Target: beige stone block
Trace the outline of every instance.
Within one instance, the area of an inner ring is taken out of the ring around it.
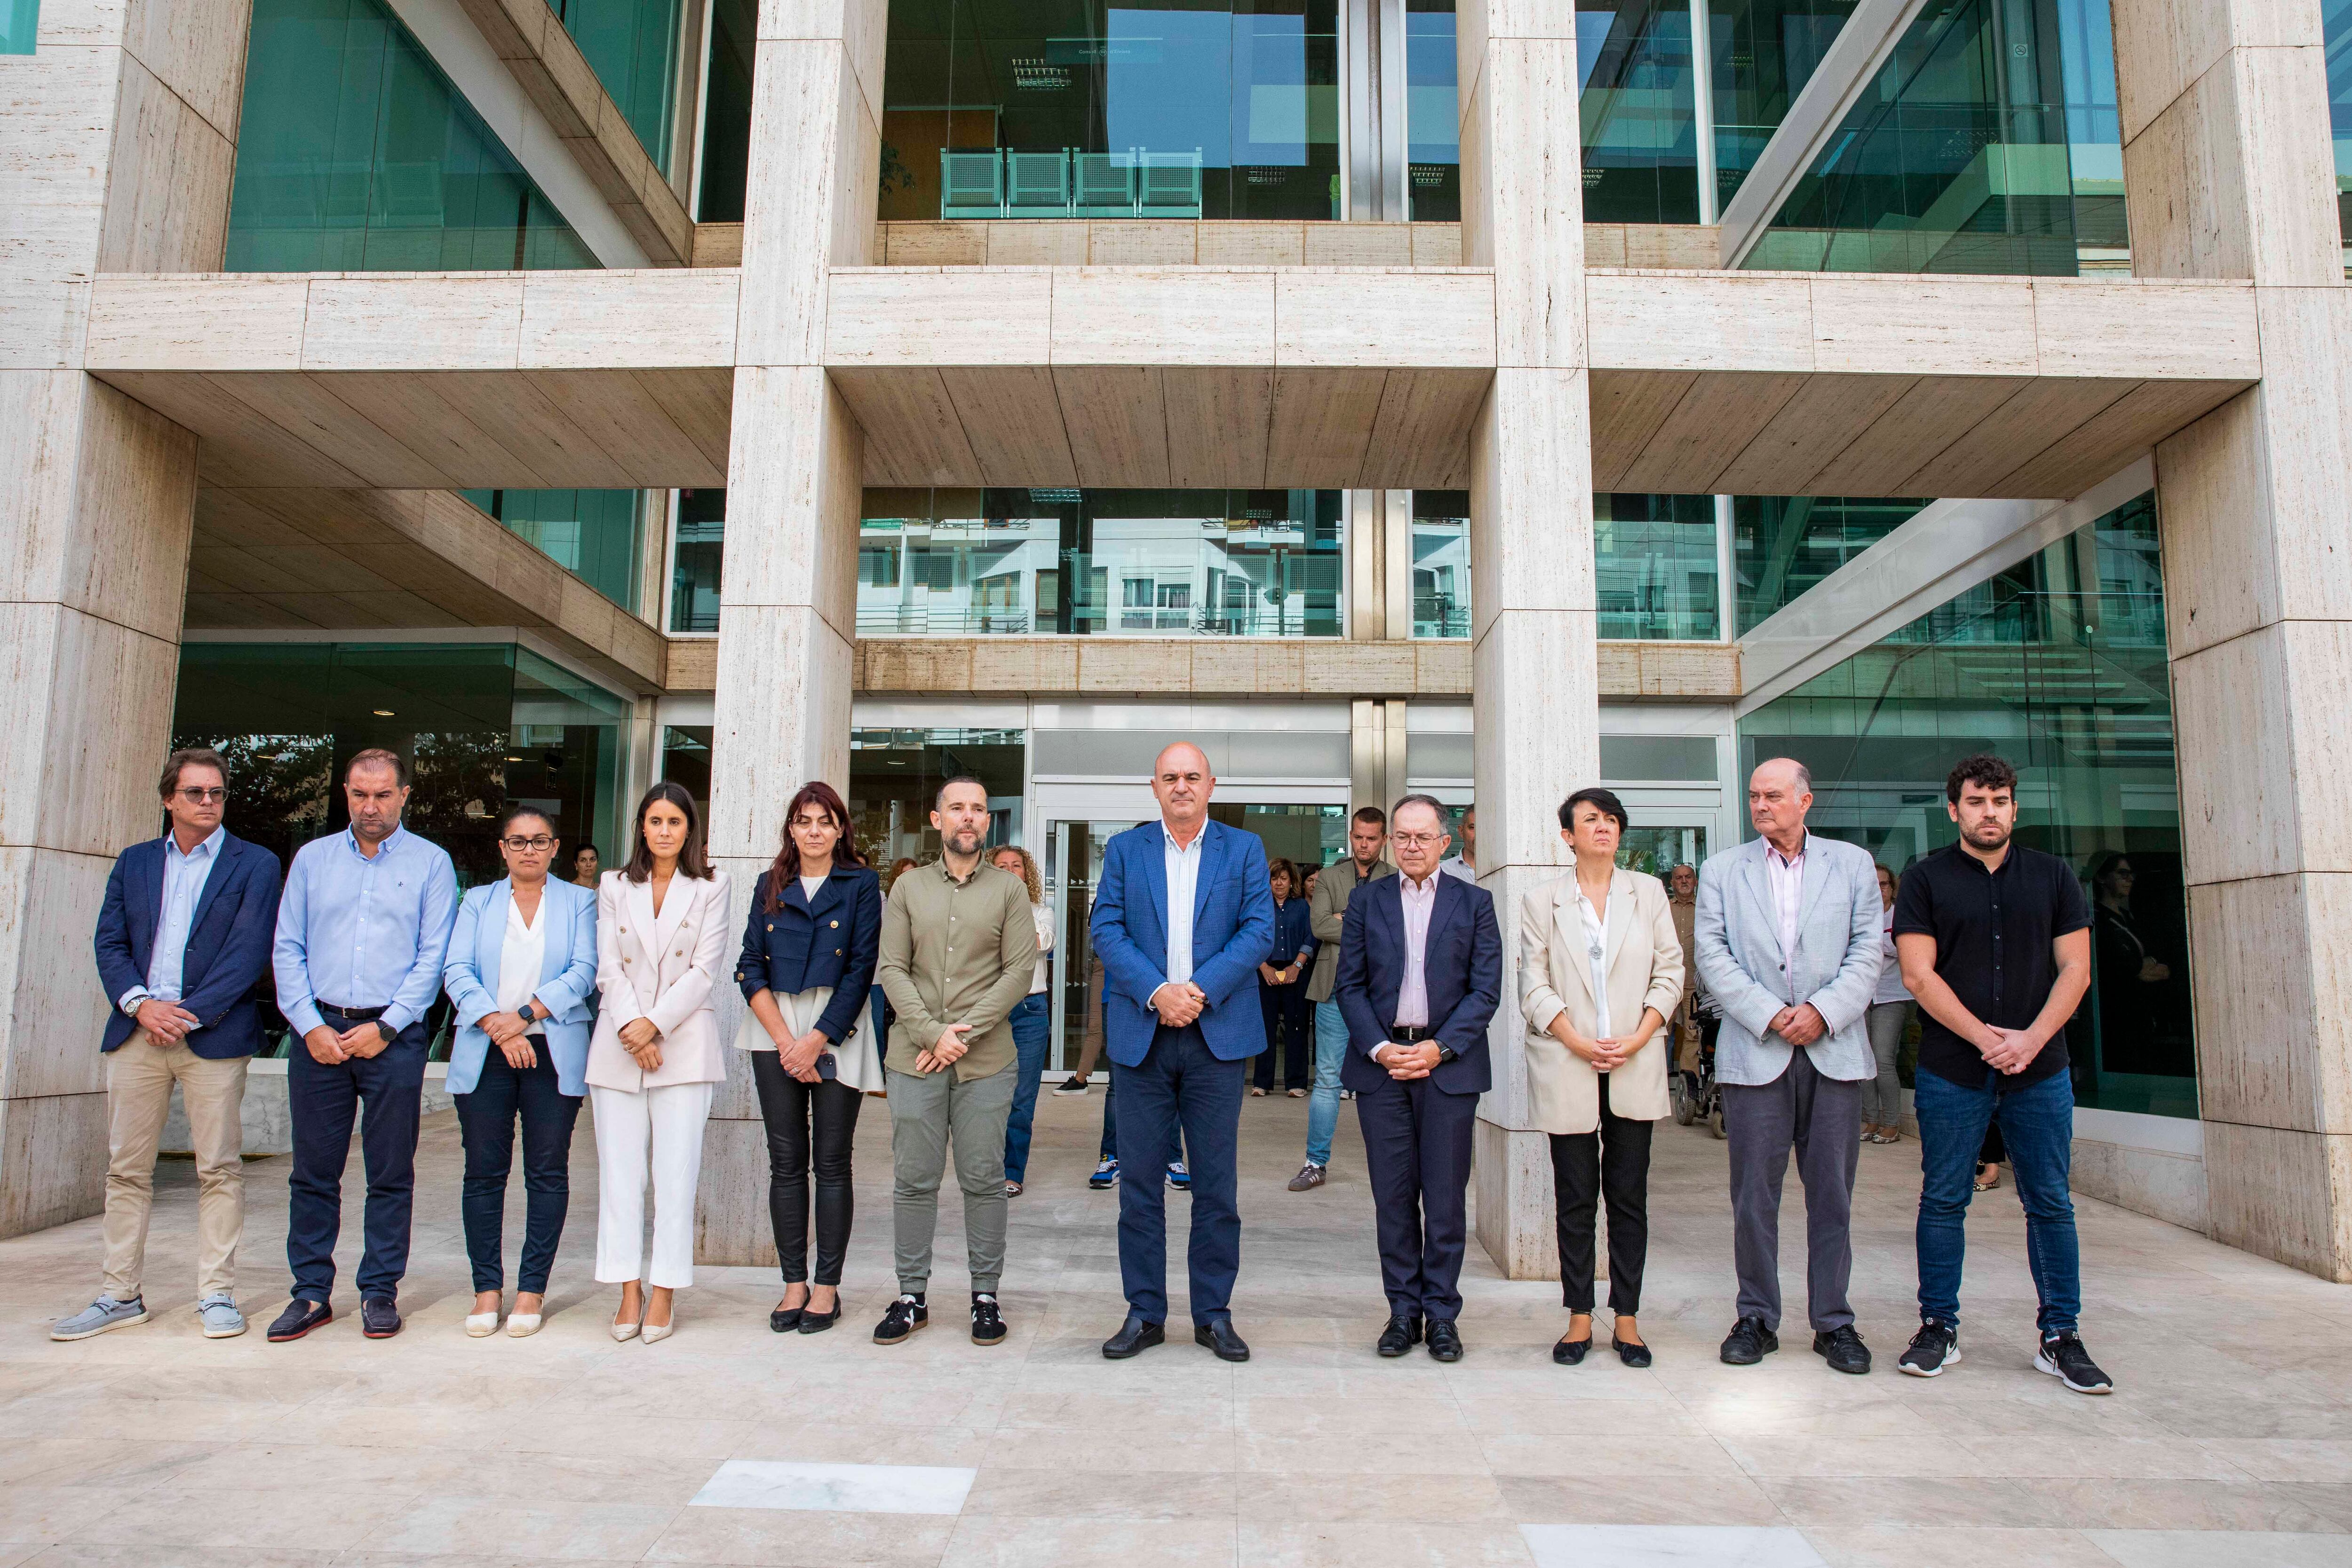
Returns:
[[[1098,267],[1134,266],[1162,267],[1188,267],[1197,262],[1197,223],[1126,219],[1093,220],[1087,224],[1087,264]]]
[[[2286,621],[2267,626],[2172,662],[2183,817],[2203,826],[2184,844],[2190,885],[2302,871],[2352,872],[2352,732],[2336,720],[2341,693],[2352,688],[2352,622]]]
[[[1815,369],[1813,289],[1806,280],[1781,275],[1718,275],[1688,278],[1592,273],[1585,280],[1591,362],[1595,367],[1665,370],[1736,369],[1764,372],[1809,373]]]
[[[1007,220],[986,223],[988,265],[1074,267],[1087,265],[1091,225],[1081,221],[1027,221]]]
[[[2172,0],[2122,0],[2112,8],[2122,136],[2128,142],[2189,85],[2208,73],[2231,47],[2324,47],[2320,14],[2306,5],[2269,4],[2264,0],[2221,0],[2210,5],[2183,5]]]
[[[1597,616],[1591,611],[1511,609],[1490,618],[1474,647],[1472,679],[1476,794],[1481,808],[1481,862],[1492,856],[1496,866],[1553,866],[1561,855],[1553,814],[1560,798],[1599,774],[1596,634]]]
[[[1048,637],[993,638],[978,639],[971,653],[971,689],[977,692],[1058,692],[1076,689],[1081,640]]]
[[[1341,222],[1309,222],[1303,226],[1306,265],[1316,267],[1398,267],[1412,265],[1412,241],[1410,225],[1400,223]]]
[[[2193,886],[2189,890],[2190,948],[2197,972],[2198,1089],[2200,1113],[2212,1120],[2314,1132],[2352,1135],[2352,1051],[2347,1051],[2347,1019],[2352,1019],[2352,955],[2340,934],[2352,930],[2352,875],[2332,872],[2280,875]]]
[[[1438,640],[1422,640],[1412,643],[1415,658],[1415,694],[1420,696],[1466,695],[1471,689],[1473,645],[1465,638]]]
[[[1633,687],[1626,695],[1652,699],[1730,702],[1742,694],[1738,645],[1731,643],[1645,642],[1630,646],[1634,656]]]
[[[1289,368],[1276,374],[1274,415],[1266,458],[1267,484],[1330,487],[1360,485],[1391,374],[1373,368]]]
[[[1416,267],[1457,267],[1463,264],[1462,225],[1457,222],[1445,223],[1432,222],[1412,224],[1412,262]]]
[[[193,278],[110,277],[96,281],[89,291],[87,363],[92,368],[296,370],[300,365],[309,279],[263,276]]]
[[[1275,354],[1278,364],[1490,366],[1496,360],[1496,301],[1493,278],[1471,273],[1422,274],[1411,270],[1332,272],[1303,270],[1280,273],[1276,279]]]
[[[737,400],[748,436],[735,447],[729,471],[729,531],[722,598],[730,616],[742,606],[814,606],[845,644],[855,637],[856,549],[863,485],[862,432],[822,368],[739,370]]]
[[[5,731],[15,742],[0,763],[0,845],[43,847],[79,855],[110,856],[153,829],[156,811],[152,766],[168,747],[178,646],[54,604],[0,604],[0,673],[5,673]],[[103,725],[87,721],[91,714],[107,715]]]
[[[825,362],[836,364],[972,365],[1045,363],[1053,339],[1055,274],[1041,269],[971,268],[922,271],[891,268],[837,270],[831,275]]]
[[[2210,1227],[2203,1158],[2126,1146],[2078,1137],[2073,1141],[2068,1181],[2072,1192],[2200,1233]]]
[[[1206,266],[1298,266],[1306,264],[1306,224],[1291,222],[1205,220],[1197,224],[1196,248],[1198,263]]]
[[[1811,282],[1815,368],[1821,371],[1866,374],[2033,374],[2037,369],[2033,289],[2024,280],[1923,279],[1896,284],[1876,278],[1849,278],[1823,275]]]
[[[769,1163],[764,1124],[756,1116],[747,1118],[720,1118],[715,1113],[703,1131],[701,1172],[697,1189],[695,1263],[706,1267],[740,1266],[773,1268],[778,1261],[768,1207]],[[747,857],[737,865],[756,874],[761,863]],[[730,1061],[730,1076],[744,1064]]]
[[[666,268],[644,270],[541,271],[525,275],[519,358],[524,368],[585,368],[656,366],[733,366],[740,274],[732,270]]]
[[[742,249],[742,225],[739,223],[703,223],[696,226],[691,264],[698,268],[740,268]]]
[[[2045,376],[2258,379],[2263,373],[2254,289],[2225,284],[2108,283],[2073,279],[2037,279],[2032,282],[2037,370]]]
[[[718,644],[715,637],[678,637],[665,640],[661,686],[668,692],[704,691],[715,689]]]
[[[1506,610],[1591,611],[1594,606],[1587,377],[1579,371],[1497,370],[1492,394],[1471,437],[1474,638],[1483,638],[1493,617]]]
[[[714,855],[773,857],[791,789],[779,787],[779,781],[823,778],[844,789],[847,784],[851,650],[849,641],[807,606],[737,605],[730,597],[721,618],[715,698],[709,840]]]
[[[1235,480],[1255,481],[1265,474],[1275,372],[1255,368],[1171,367],[1157,372],[1165,421],[1169,482],[1180,488],[1219,488]]]
[[[436,369],[511,370],[517,367],[525,281],[521,275],[387,276],[378,277],[320,277],[310,284],[303,342],[303,368],[313,371]]]
[[[1719,230],[1711,225],[1628,225],[1623,226],[1623,266],[1633,268],[1714,270],[1719,267],[1720,249]],[[1588,257],[1588,265],[1599,265]]]
[[[755,71],[743,258],[745,276],[754,280],[743,296],[738,335],[739,359],[744,363],[807,364],[821,363],[826,340],[827,270],[833,264],[861,264],[871,243],[872,163],[851,166],[865,120],[863,94],[838,43],[783,39],[761,42]],[[866,188],[863,235],[853,242],[856,254],[842,254],[860,201],[842,188],[851,180]]]
[[[0,1100],[0,1237],[22,1235],[100,1213],[102,1206],[102,1185],[107,1159],[106,1109],[102,1092]]]
[[[2212,1239],[2267,1257],[2339,1282],[2352,1282],[2352,1137],[2243,1125],[2208,1120],[2204,1129],[2205,1168]]]
[[[1079,483],[1068,432],[1060,416],[1053,371],[1038,365],[984,370],[947,368],[940,372],[982,480],[988,484],[1065,486]]]
[[[1276,275],[1270,271],[1089,268],[1052,273],[1052,362],[1060,365],[1217,365],[1273,363]]]
[[[926,367],[894,367],[886,369],[842,370],[835,373],[835,384],[866,433],[865,479],[870,484],[891,486],[927,486],[971,481],[976,462],[940,371]]]
[[[840,42],[856,75],[866,99],[877,112],[883,100],[883,79],[887,16],[886,0],[761,0],[759,38]]]
[[[975,639],[962,638],[881,637],[862,639],[858,647],[865,662],[864,690],[924,693],[961,693],[974,690]]]
[[[533,19],[527,0],[499,0],[501,8],[513,17],[517,34],[533,41],[535,73],[527,67],[516,74],[530,91],[534,74],[545,84],[530,94],[561,140],[570,142],[593,142],[607,96],[593,69],[573,38],[541,0],[542,16]]]
[[[2284,377],[2240,395],[2155,447],[2161,542],[2166,571],[2167,647],[2175,659],[2229,640],[2279,617],[2285,586],[2277,572],[2281,533],[2294,523],[2277,517],[2265,451],[2268,426],[2265,405],[2290,392]],[[2325,572],[2327,558],[2305,563],[2309,569]],[[2334,465],[2321,465],[2325,472],[2341,473]]]
[[[1086,637],[1080,647],[1076,689],[1089,693],[1141,692],[1184,692],[1192,689],[1192,645],[1184,641],[1097,637]]]
[[[236,138],[251,0],[131,0],[122,7],[121,45],[158,80],[233,145]],[[110,38],[86,35],[79,42],[111,42]],[[42,43],[50,41],[47,26],[42,28]]]
[[[1358,484],[1371,489],[1461,489],[1468,484],[1470,428],[1493,381],[1491,373],[1479,369],[1399,369],[1387,371]]]
[[[887,266],[980,266],[988,263],[987,225],[976,222],[898,222],[883,224],[887,248],[877,258]]]
[[[1479,188],[1477,209],[1493,239],[1489,255],[1496,270],[1498,364],[1565,368],[1585,363],[1580,122],[1577,107],[1577,54],[1572,37],[1500,37],[1491,44],[1476,94],[1481,128],[1475,141],[1465,131],[1463,164],[1466,219],[1473,209],[1466,194],[1475,183]]]
[[[1079,484],[1092,486],[1158,488],[1170,484],[1167,419],[1160,369],[1149,366],[1061,367],[1054,373],[1055,388]]]
[[[1293,640],[1237,639],[1227,641],[1203,641],[1192,647],[1191,663],[1192,690],[1198,695],[1297,694],[1302,689],[1303,644]]]
[[[86,1095],[104,1090],[104,1059],[96,1048],[110,1009],[100,987],[92,983],[88,934],[96,930],[112,863],[111,856],[78,854],[12,845],[0,850],[0,911],[5,911],[10,940],[0,943],[0,1096],[10,1101],[42,1096]],[[139,770],[152,787],[152,763],[142,754]]]
[[[1472,1179],[1475,1192],[1475,1222],[1478,1242],[1506,1278],[1513,1279],[1557,1279],[1559,1273],[1557,1234],[1553,1216],[1552,1181],[1549,1139],[1542,1132],[1509,1130],[1482,1115],[1474,1129]]]
[[[1622,224],[1586,223],[1583,226],[1585,263],[1588,268],[1621,268],[1628,266],[1628,226]]]
[[[1302,669],[1303,689],[1310,693],[1375,697],[1412,695],[1418,676],[1414,645],[1402,641],[1365,642],[1314,640],[1305,645]]]
[[[60,369],[79,363],[91,287],[88,281],[47,279],[16,279],[0,291],[0,370]],[[85,235],[73,237],[74,246],[87,248],[90,257],[69,269],[81,274],[94,269],[95,226],[91,226]]]
[[[235,158],[234,142],[134,59],[123,60],[121,97],[114,110],[105,211],[97,263],[101,271],[207,271],[219,268],[225,250],[229,192]]]

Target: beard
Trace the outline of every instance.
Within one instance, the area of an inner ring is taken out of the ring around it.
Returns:
[[[1995,818],[1979,823],[1974,828],[1962,827],[1962,835],[1971,846],[1983,849],[2000,848],[2008,842],[2013,831],[2013,825],[2001,823]]]
[[[973,828],[943,836],[942,843],[946,849],[961,858],[978,855],[983,836],[982,830]]]

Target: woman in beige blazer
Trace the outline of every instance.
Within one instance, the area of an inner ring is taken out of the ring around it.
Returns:
[[[624,1287],[612,1336],[656,1342],[673,1331],[674,1289],[692,1284],[695,1205],[704,1130],[716,1086],[727,1074],[711,997],[729,937],[729,879],[708,865],[698,816],[690,795],[672,782],[650,788],[636,811],[636,849],[625,867],[603,876],[598,891],[599,989],[603,999],[586,1067],[601,1175],[596,1279]],[[649,1294],[645,1291],[644,1194],[649,1176],[656,1198]]]
[[[1596,1202],[1607,1198],[1614,1350],[1628,1366],[1647,1367],[1653,1359],[1635,1322],[1646,1247],[1646,1184],[1653,1123],[1669,1114],[1666,1022],[1684,990],[1684,959],[1668,896],[1658,879],[1616,867],[1616,853],[1628,822],[1622,802],[1609,790],[1591,788],[1575,792],[1559,809],[1561,835],[1575,855],[1572,872],[1524,896],[1520,920],[1519,996],[1528,1032],[1525,1048],[1532,1123],[1550,1135],[1564,1300],[1571,1314],[1569,1331],[1553,1349],[1556,1363],[1578,1365],[1591,1344]]]

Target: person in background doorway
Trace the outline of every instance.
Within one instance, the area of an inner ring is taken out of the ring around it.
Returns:
[[[1458,847],[1455,854],[1445,858],[1438,868],[1441,871],[1475,883],[1477,879],[1475,816],[1476,809],[1475,804],[1463,810],[1455,839]]]
[[[601,874],[601,858],[596,846],[592,842],[583,842],[572,853],[571,883],[593,891],[597,888]]]
[[[1353,813],[1349,828],[1349,856],[1322,869],[1310,906],[1310,931],[1318,945],[1313,975],[1306,994],[1315,1008],[1316,1070],[1310,1102],[1304,1163],[1286,1186],[1290,1192],[1307,1192],[1325,1184],[1343,1087],[1341,1070],[1348,1047],[1349,1026],[1334,996],[1346,908],[1356,887],[1395,871],[1384,856],[1389,829],[1386,815],[1378,805],[1365,805]]]
[[[1694,934],[1697,868],[1686,863],[1676,863],[1669,868],[1664,879],[1676,935],[1684,954],[1684,983],[1682,994],[1672,1017],[1669,1037],[1674,1045],[1668,1066],[1675,1072],[1696,1072],[1698,1026],[1696,1005],[1698,984]]]
[[[2151,953],[2132,908],[2137,878],[2131,859],[2122,852],[2110,851],[2098,858],[2092,875],[2095,964],[2099,1033],[2103,1042],[2133,1043],[2147,1041],[2153,1030],[2172,968]]]
[[[568,1212],[570,1152],[583,1099],[593,1016],[587,1003],[597,975],[596,897],[586,889],[549,876],[561,847],[552,821],[535,807],[510,806],[499,822],[498,842],[508,877],[468,890],[460,901],[444,968],[444,985],[457,1024],[446,1080],[459,1120],[465,1154],[461,1210],[476,1297],[465,1326],[469,1337],[486,1337],[497,1331],[503,1299],[503,1213],[520,1121],[527,1192],[526,1226],[509,1336],[525,1338],[540,1330],[549,1279]]]
[[[750,1055],[769,1155],[769,1209],[784,1293],[768,1318],[772,1331],[814,1334],[832,1328],[841,1316],[838,1290],[853,1220],[852,1146],[864,1096],[885,1089],[879,1054],[866,1006],[877,964],[882,907],[879,879],[856,850],[847,807],[831,784],[812,780],[789,799],[778,857],[756,881],[734,977],[749,1009],[734,1045]],[[812,1283],[809,1252],[812,1173],[814,1180],[815,1260]]]
[[[173,751],[158,782],[168,831],[123,851],[110,873],[93,943],[100,979],[111,1005],[101,1038],[106,1071],[109,1156],[102,1226],[105,1257],[102,1289],[88,1307],[53,1325],[51,1339],[70,1342],[148,1321],[142,1283],[157,1150],[176,1083],[187,1114],[198,1179],[198,1317],[205,1338],[235,1337],[247,1327],[235,1301],[235,1264],[243,1225],[241,1109],[249,1060],[263,1042],[255,994],[268,968],[280,886],[276,858],[225,830],[226,763],[209,748]]]
[[[1877,1145],[1901,1142],[1902,1101],[1896,1059],[1911,1012],[1912,995],[1905,986],[1893,934],[1897,880],[1895,873],[1883,864],[1876,867],[1876,879],[1882,904],[1882,965],[1878,984],[1866,1016],[1866,1026],[1876,1067],[1875,1079],[1865,1085],[1862,1110],[1862,1140]]]
[[[599,985],[604,999],[592,1041],[587,1074],[598,1156],[600,1205],[595,1279],[623,1288],[610,1331],[614,1340],[658,1342],[675,1330],[675,1291],[693,1284],[695,1213],[705,1128],[716,1085],[728,1076],[710,994],[722,972],[730,897],[730,879],[707,862],[701,825],[690,794],[665,780],[649,788],[635,814],[636,845],[626,866],[604,876],[598,894]],[[649,1268],[645,1243],[645,1194],[651,1184],[655,1209]]]
[[[1008,1019],[1013,1034],[1019,1076],[1006,1132],[1004,1163],[1007,1195],[1017,1195],[1023,1189],[1033,1135],[1034,1113],[1051,1034],[1049,987],[1055,918],[1051,905],[1044,900],[1042,878],[1034,859],[1024,847],[1007,845],[992,852],[990,860],[999,869],[1021,879],[1027,892],[1039,953],[1030,991],[1013,1008]]]
[[[1274,937],[1268,955],[1258,964],[1259,995],[1267,1039],[1266,1049],[1257,1057],[1251,1095],[1263,1098],[1274,1088],[1278,1051],[1288,1058],[1285,1083],[1289,1098],[1306,1098],[1312,1073],[1305,978],[1311,968],[1316,952],[1308,902],[1297,895],[1300,877],[1293,861],[1277,858],[1269,864],[1269,886],[1276,908]]]
[[[1318,865],[1306,868],[1301,886],[1300,896],[1309,901],[1310,906],[1319,879],[1321,868]]]
[[[429,1038],[425,1018],[439,993],[457,900],[454,864],[446,851],[405,830],[401,820],[411,792],[407,764],[393,752],[369,748],[349,763],[343,785],[350,821],[345,832],[307,843],[296,853],[278,908],[273,953],[278,1005],[299,1039],[289,1053],[289,1100],[294,1140],[287,1247],[293,1279],[290,1303],[268,1331],[271,1343],[296,1340],[329,1321],[341,1209],[341,1181],[357,1121],[367,1178],[363,1253],[357,1277],[364,1336],[389,1339],[403,1326],[395,1298],[407,1264],[422,1090]]]

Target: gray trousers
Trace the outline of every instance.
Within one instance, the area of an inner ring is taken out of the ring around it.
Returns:
[[[1865,1026],[1875,1060],[1876,1078],[1864,1083],[1860,1119],[1866,1124],[1899,1127],[1902,1107],[1897,1061],[1902,1038],[1910,1017],[1911,1001],[1871,1004],[1865,1015]]]
[[[923,1293],[930,1275],[940,1187],[950,1143],[963,1205],[971,1289],[992,1293],[998,1289],[1004,1256],[1008,1210],[1003,1160],[1006,1127],[1019,1075],[1012,1062],[1005,1068],[985,1078],[960,1083],[952,1068],[923,1075],[887,1071],[887,1100],[892,1121],[895,1261],[902,1292]]]
[[[1783,1179],[1792,1147],[1806,1194],[1809,1314],[1813,1330],[1823,1332],[1854,1321],[1847,1294],[1852,1263],[1849,1213],[1857,1163],[1863,1080],[1834,1080],[1819,1074],[1806,1050],[1797,1049],[1781,1077],[1768,1085],[1722,1085],[1738,1285],[1738,1315],[1758,1317],[1777,1331],[1782,1307],[1779,1268],[1779,1221]]]

